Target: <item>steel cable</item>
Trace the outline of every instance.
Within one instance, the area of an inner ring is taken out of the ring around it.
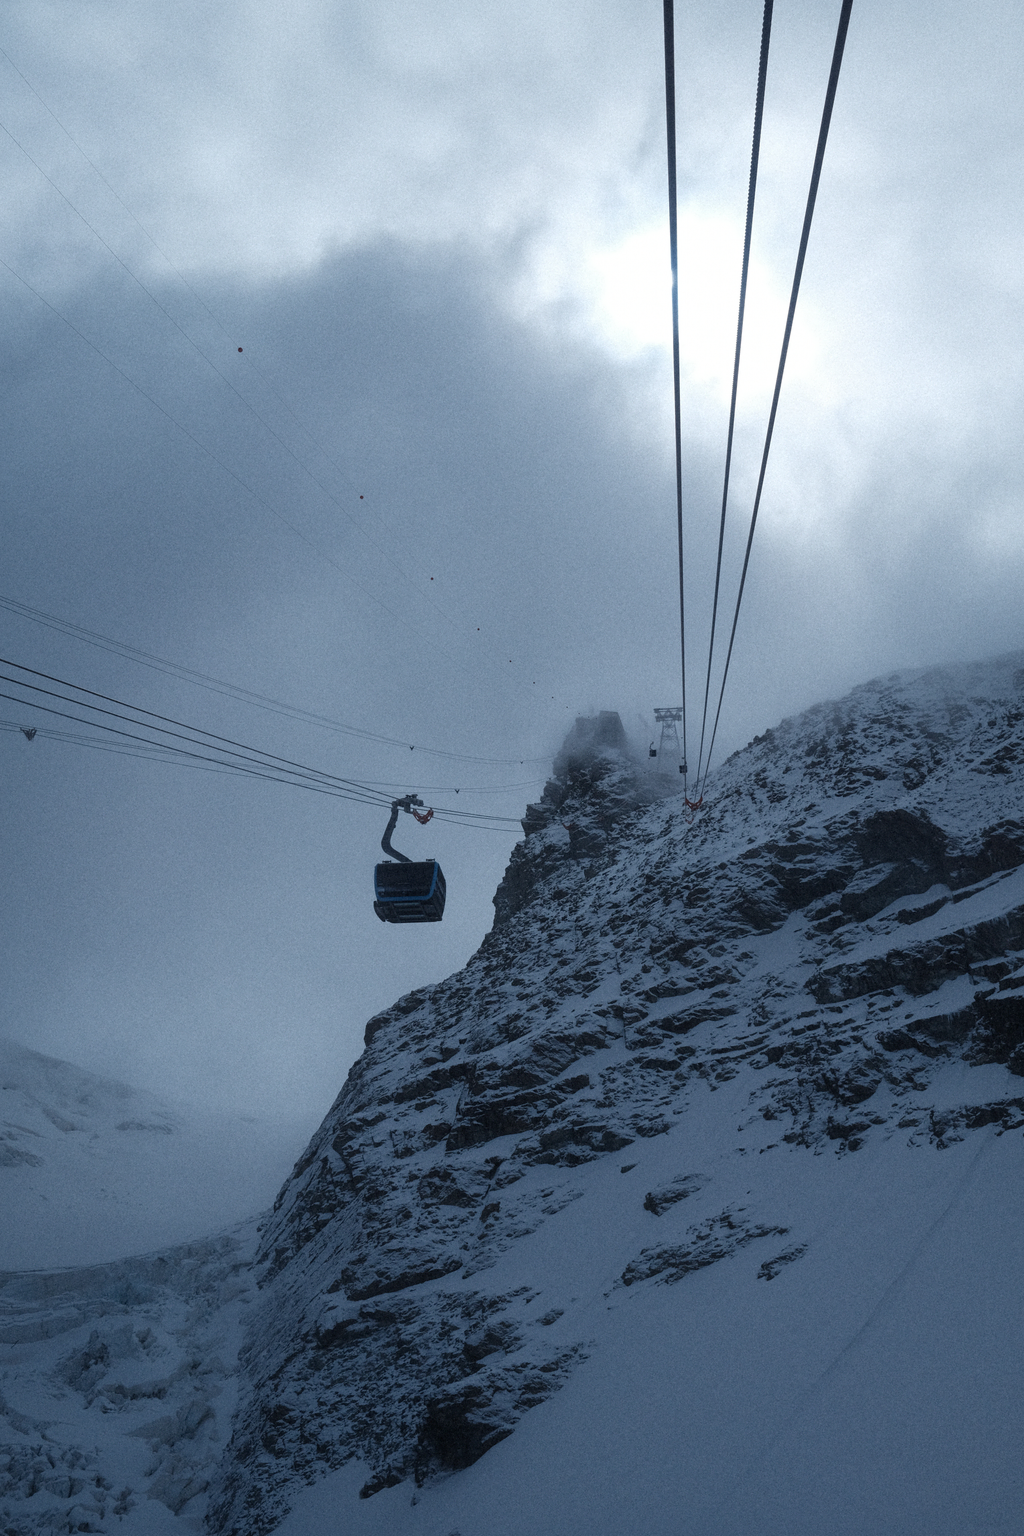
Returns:
[[[172,753],[259,777],[319,790],[381,808],[389,807],[393,797],[382,789],[363,782],[334,775],[190,725],[7,660],[0,657],[1,664],[87,696],[84,700],[0,672],[0,680],[31,692],[159,735],[173,738],[172,743],[134,734],[96,719],[87,719],[25,698],[2,693],[0,697],[37,708],[61,718],[92,726],[162,753]],[[517,824],[519,818],[449,807],[435,807],[437,817],[469,826],[479,823]],[[89,698],[104,700],[103,704],[89,703]],[[117,710],[104,707],[109,704],[117,705]]]
[[[773,8],[773,0],[765,0],[764,4],[745,226],[744,240],[726,452],[709,650],[695,785],[695,794],[699,790],[708,710],[720,588],[736,411],[752,232]]]
[[[682,767],[685,793],[687,770],[686,673],[685,634],[684,555],[682,505],[682,469],[679,324],[678,295],[678,246],[674,32],[674,0],[664,0],[664,34],[666,121],[673,348],[674,432],[676,476],[676,512],[678,559],[680,643],[682,698]]]
[[[705,770],[706,779],[717,732],[749,564],[751,550],[761,499],[808,242],[852,7],[852,0],[842,0],[839,22],[811,177],[780,357],[764,444],[727,653]]]

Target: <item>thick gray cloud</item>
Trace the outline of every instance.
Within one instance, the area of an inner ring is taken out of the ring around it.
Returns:
[[[337,773],[423,789],[426,799],[516,817],[543,782],[549,756],[578,707],[597,707],[611,695],[641,700],[636,658],[672,647],[672,528],[651,513],[667,486],[616,432],[616,371],[579,352],[555,357],[495,309],[485,278],[463,259],[409,261],[380,246],[250,298],[246,336],[264,369],[290,381],[297,413],[366,489],[353,492],[312,449],[302,455],[334,500],[250,417],[214,374],[204,378],[176,339],[134,341],[145,317],[121,313],[109,288],[79,295],[75,323],[121,326],[128,365],[197,440],[191,440],[53,317],[12,331],[18,381],[5,414],[7,583],[19,599],[205,672],[398,739],[498,763],[473,763],[375,747],[242,706],[5,615],[5,654],[37,668]],[[5,877],[9,883],[9,999],[12,1030],[47,1049],[172,1076],[184,1087],[260,1099],[330,1092],[367,1014],[406,987],[454,968],[486,931],[492,893],[515,834],[403,823],[404,845],[440,855],[452,890],[443,928],[408,932],[381,927],[370,910],[370,875],[385,817],[380,812],[283,789],[7,735],[2,738],[9,778]],[[271,396],[258,407],[299,449],[304,440]],[[26,707],[5,703],[5,719],[45,724]],[[474,791],[503,783],[518,786],[494,798]],[[257,502],[226,470],[258,490]]]
[[[335,772],[461,796],[488,785],[523,785],[472,806],[516,816],[573,714],[613,706],[640,737],[652,705],[678,698],[674,526],[663,254],[660,11],[595,0],[570,7],[389,6],[13,7],[2,45],[193,285],[186,288],[7,63],[6,126],[156,297],[158,307],[9,138],[1,146],[9,188],[2,230],[0,285],[5,354],[2,473],[6,595],[203,671],[398,739],[503,762],[477,765],[374,747],[251,709],[2,614],[4,655]],[[1021,179],[1020,14],[1012,7],[910,9],[856,5],[721,738],[728,751],[782,715],[878,672],[1020,645]],[[434,826],[405,840],[442,858],[452,893],[442,928],[396,934],[373,919],[367,886],[383,819],[375,811],[267,785],[120,757],[3,733],[8,1030],[29,1044],[153,1086],[243,1104],[324,1107],[372,1009],[458,965],[489,925],[489,900],[514,835]],[[687,534],[692,656],[705,647],[760,8],[679,8]],[[739,557],[835,18],[807,4],[778,7],[736,464],[730,579]]]

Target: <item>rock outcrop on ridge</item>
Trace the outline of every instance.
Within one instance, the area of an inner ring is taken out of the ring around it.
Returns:
[[[749,1248],[760,1280],[771,1281],[808,1247],[755,1184],[780,1156],[851,1158],[879,1139],[897,1139],[915,1157],[936,1157],[959,1139],[1024,1127],[1024,665],[1016,659],[875,681],[767,732],[720,768],[700,812],[631,760],[615,716],[578,724],[539,803],[532,806],[496,899],[495,927],[463,972],[409,995],[367,1023],[365,1051],[281,1193],[261,1236],[259,1301],[250,1315],[239,1413],[209,1520],[214,1532],[261,1536],[279,1525],[298,1487],[355,1458],[367,1468],[364,1497],[408,1479],[411,1488],[475,1462],[572,1376],[592,1348],[570,1285],[562,1283],[559,1224],[580,1200],[615,1252],[615,1207],[601,1204],[608,1171],[628,1173],[641,1148],[664,1144],[719,1092],[722,1120],[704,1166],[685,1166],[634,1197],[649,1236],[610,1277],[594,1260],[593,1284],[628,1290],[674,1282]],[[716,1168],[743,1161],[743,1202]]]

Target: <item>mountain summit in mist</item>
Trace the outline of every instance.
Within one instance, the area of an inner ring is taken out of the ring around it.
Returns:
[[[162,1532],[190,1525],[224,1536],[680,1536],[987,1536],[1019,1525],[1024,1068],[1024,657],[875,681],[768,732],[718,770],[701,811],[631,758],[615,716],[576,723],[496,895],[494,929],[461,973],[404,997],[366,1025],[366,1048],[263,1224],[251,1262],[245,1234],[188,1259],[208,1336],[226,1307],[219,1370],[176,1375],[174,1415],[130,1385],[125,1343],[168,1315],[150,1265],[148,1301],[125,1296],[122,1265],[101,1325],[64,1286],[65,1331],[40,1332],[53,1289],[8,1276],[0,1301],[41,1339],[2,1379],[11,1456],[70,1444],[61,1399],[74,1406],[78,1436],[102,1425],[127,1489],[119,1515],[93,1491],[91,1525],[61,1525],[73,1496],[0,1475],[4,1529]],[[27,1405],[29,1374],[51,1403]],[[128,1437],[151,1453],[125,1460]]]

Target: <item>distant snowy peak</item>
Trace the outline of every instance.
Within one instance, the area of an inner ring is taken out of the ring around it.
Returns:
[[[187,1106],[166,1104],[155,1095],[3,1039],[0,1043],[0,1270],[102,1262],[203,1236],[264,1208],[293,1160],[299,1127],[264,1123],[234,1115],[201,1113]]]
[[[89,1137],[102,1136],[172,1135],[181,1128],[181,1119],[155,1096],[112,1079],[97,1076],[65,1061],[33,1051],[8,1038],[0,1038],[0,1167],[21,1164],[39,1165],[56,1139],[70,1135]]]
[[[753,1273],[768,1281],[815,1249],[829,1203],[818,1159],[931,1156],[977,1131],[1024,1127],[1024,657],[974,667],[909,674],[871,683],[768,732],[713,773],[702,810],[693,812],[674,785],[631,759],[612,716],[576,723],[497,892],[495,927],[462,973],[405,997],[366,1025],[366,1050],[281,1194],[262,1237],[263,1300],[252,1321],[240,1419],[211,1515],[214,1531],[259,1536],[278,1525],[298,1485],[356,1458],[368,1469],[364,1495],[471,1465],[575,1373],[609,1323],[601,1296],[631,1297],[756,1250]]]

